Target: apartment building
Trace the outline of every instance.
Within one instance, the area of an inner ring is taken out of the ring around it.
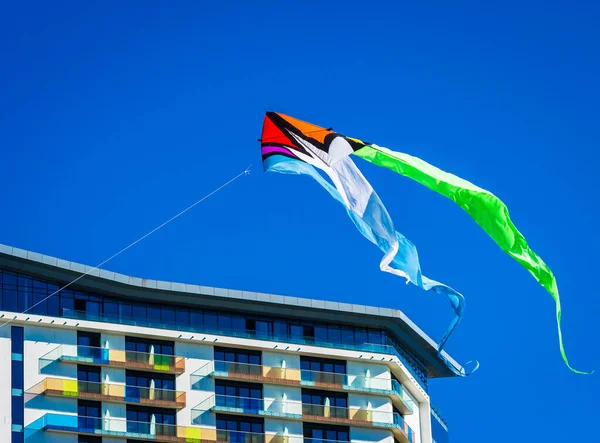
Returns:
[[[92,267],[10,247],[0,245],[0,440],[15,443],[139,443],[143,442],[186,443],[224,442],[239,443],[332,443],[336,442],[387,443],[448,443],[448,428],[438,412],[432,408],[428,388],[429,378],[454,376],[438,356],[436,343],[398,310],[143,279],[98,269],[51,297],[47,297]]]

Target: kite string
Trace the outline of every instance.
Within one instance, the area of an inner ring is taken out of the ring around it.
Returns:
[[[249,175],[252,165],[250,165],[242,172],[203,197],[163,223],[128,245],[100,263],[79,276],[70,282],[34,304],[22,312],[21,315],[26,313],[38,305],[44,302],[61,291],[76,283],[78,281],[91,273],[148,237],[179,217],[221,190],[239,178],[245,175]],[[0,325],[1,328],[12,322],[16,317],[7,321]]]

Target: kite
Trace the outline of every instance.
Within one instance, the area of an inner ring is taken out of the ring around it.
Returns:
[[[477,369],[478,363],[474,362],[471,370],[455,367],[442,353],[444,346],[463,315],[465,304],[464,296],[448,286],[426,277],[422,274],[416,247],[411,241],[395,230],[392,220],[384,205],[369,183],[351,159],[352,154],[378,166],[387,168],[413,180],[450,199],[467,212],[482,229],[497,243],[499,247],[529,271],[550,294],[555,302],[560,353],[567,367],[573,372],[587,374],[570,367],[564,348],[561,329],[561,310],[559,294],[555,276],[541,258],[529,247],[527,242],[510,219],[507,207],[493,194],[459,177],[441,170],[418,158],[336,133],[331,128],[327,129],[276,112],[267,112],[264,120],[261,140],[262,159],[265,171],[309,176],[315,180],[343,205],[357,228],[365,237],[380,248],[384,254],[380,264],[380,270],[403,277],[409,282],[421,288],[447,297],[454,312],[454,317],[438,346],[438,355],[455,374],[462,376],[468,375]],[[316,170],[322,171],[331,183]]]

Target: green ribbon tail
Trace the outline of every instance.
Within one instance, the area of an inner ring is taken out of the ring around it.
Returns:
[[[549,268],[539,256],[530,248],[525,238],[518,230],[510,218],[508,209],[504,203],[493,194],[459,177],[444,171],[418,158],[371,144],[358,149],[354,154],[378,166],[387,168],[413,180],[450,199],[467,212],[480,227],[497,243],[499,247],[529,271],[554,299],[556,306],[556,315],[560,352],[565,363],[570,370],[579,374],[592,374],[593,372],[578,371],[570,366],[564,348],[561,327],[561,312],[560,299],[555,277]]]

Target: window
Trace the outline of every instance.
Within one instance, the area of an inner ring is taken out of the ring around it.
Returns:
[[[348,405],[347,394],[343,393],[302,389],[303,414],[322,417],[325,416],[340,418],[348,418]]]
[[[78,331],[77,334],[78,356],[82,357],[91,358],[100,358],[101,356],[100,341],[101,343],[101,334],[97,333]]]
[[[149,322],[156,324],[159,324],[161,321],[161,311],[160,307],[152,305],[149,305],[147,311],[148,318]]]
[[[311,357],[301,357],[301,379],[304,381],[314,382],[316,386],[317,384],[343,385],[347,383],[346,370],[346,361],[340,360],[313,358]]]
[[[207,329],[211,331],[215,331],[218,329],[217,324],[217,314],[213,312],[205,312],[204,315],[204,323]]]
[[[301,321],[277,317],[254,315],[249,317],[224,310],[205,311],[201,309],[169,305],[168,301],[162,304],[130,301],[111,296],[104,296],[65,289],[42,302],[47,297],[57,291],[60,287],[54,282],[48,282],[26,276],[0,270],[0,308],[7,311],[20,312],[36,303],[41,302],[32,308],[33,313],[74,318],[84,318],[97,319],[103,317],[108,321],[114,321],[172,328],[175,323],[178,329],[199,332],[233,331],[237,333],[263,338],[277,337],[283,341],[289,341],[301,344],[315,342],[327,346],[342,346],[361,350],[378,352],[385,345],[384,353],[394,348],[398,356],[406,363],[422,386],[426,388],[425,366],[404,345],[396,341],[380,328],[361,328],[350,325],[314,323],[309,320]],[[165,350],[159,351],[154,352],[166,354]]]
[[[350,442],[349,433],[349,427],[326,425],[327,426],[308,423],[304,423],[303,427],[304,443],[332,443],[340,441],[343,442]]]
[[[176,323],[178,328],[187,327],[189,327],[190,323],[190,314],[188,310],[186,309],[177,309],[176,312]]]
[[[239,350],[231,348],[215,347],[214,352],[214,360],[220,361],[235,362],[246,363],[256,365],[261,365],[261,351]]]
[[[217,414],[216,418],[217,436],[217,441],[224,441],[232,443],[264,443],[264,420],[260,418],[241,417],[235,416]]]
[[[263,399],[262,385],[258,384],[225,381],[221,380],[215,380],[215,392],[216,406],[229,408],[240,409],[246,412],[250,412],[257,413],[263,409]]]
[[[78,427],[83,432],[90,432],[92,433],[96,430],[101,429],[102,424],[101,421],[101,402],[93,401],[78,400]]]
[[[197,328],[202,329],[204,326],[204,317],[203,312],[199,311],[191,311],[190,314],[190,326],[193,328]]]
[[[24,422],[24,413],[23,396],[12,395],[11,400],[12,424],[15,425],[23,426]]]
[[[78,435],[78,443],[102,443],[102,437],[85,435]]]
[[[172,325],[175,321],[175,310],[171,308],[164,308],[163,306],[162,311],[162,322],[167,325]]]
[[[77,368],[77,377],[78,381],[83,381],[99,383],[101,378],[101,368],[92,366],[78,365]]]
[[[11,352],[14,354],[24,354],[24,331],[23,327],[15,326],[11,326]]]
[[[127,423],[127,431],[132,433],[151,434],[151,423],[154,422],[155,426],[155,431],[157,435],[176,437],[176,415],[174,411],[166,409],[146,407],[145,406],[127,405],[126,413]]]
[[[261,351],[254,351],[238,350],[230,348],[215,347],[214,354],[215,366],[215,370],[218,371],[239,374],[252,374],[258,376],[262,376],[261,357]]]
[[[126,351],[132,351],[146,353],[150,353],[152,349],[155,354],[170,355],[174,355],[174,347],[173,342],[140,338],[136,337],[126,337],[125,342],[125,347]]]
[[[175,390],[175,376],[170,374],[150,373],[126,370],[126,386],[133,387],[150,388],[154,381],[154,389],[171,390]]]
[[[23,391],[24,385],[24,328],[17,326],[11,326],[11,390],[12,394],[11,399],[11,407],[12,443],[22,443],[24,439],[23,427],[24,423],[24,395]]]

